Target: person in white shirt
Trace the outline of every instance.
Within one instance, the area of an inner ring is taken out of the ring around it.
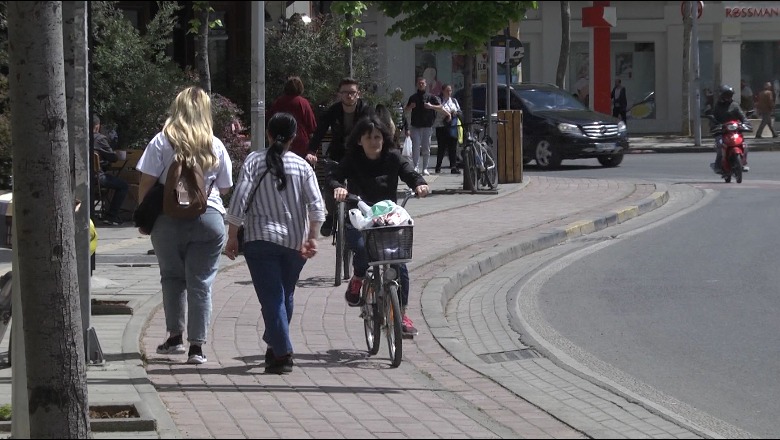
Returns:
[[[144,151],[136,167],[141,173],[139,184],[139,200],[142,200],[156,182],[165,183],[169,169],[175,157],[182,161],[195,160],[203,171],[205,193],[209,187],[206,212],[193,220],[177,219],[161,213],[151,229],[151,240],[159,265],[166,325],[170,337],[156,348],[158,354],[184,354],[183,335],[185,327],[185,304],[186,312],[187,339],[190,345],[187,364],[203,364],[207,359],[201,348],[207,342],[207,331],[211,316],[211,289],[218,270],[218,261],[225,241],[224,208],[220,193],[226,194],[233,185],[231,160],[223,143],[213,135],[213,125],[210,99],[203,89],[193,86],[179,92],[170,108],[170,114],[161,132],[154,137]]]
[[[457,125],[458,118],[462,118],[462,112],[458,102],[452,95],[452,86],[445,83],[442,87],[441,104],[441,108],[438,112],[436,121],[434,125],[436,129],[437,149],[437,159],[435,172],[440,174],[444,156],[448,155],[451,172],[453,174],[460,174],[457,164],[457,147],[458,143],[457,134]],[[455,125],[454,134],[452,129]]]

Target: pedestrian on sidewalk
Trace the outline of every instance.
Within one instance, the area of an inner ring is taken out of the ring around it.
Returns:
[[[304,88],[302,80],[297,76],[292,76],[285,82],[284,89],[284,93],[274,101],[266,116],[266,124],[273,115],[279,112],[284,112],[292,114],[296,119],[298,126],[297,133],[291,146],[291,151],[304,158],[312,164],[316,164],[316,153],[312,154],[308,148],[310,137],[316,129],[317,125],[315,115],[310,102],[303,96]]]
[[[347,154],[338,165],[329,170],[327,181],[336,202],[344,201],[348,193],[359,196],[368,206],[384,200],[397,201],[397,190],[399,179],[415,190],[418,197],[425,197],[429,192],[429,187],[422,175],[414,169],[412,163],[391,147],[392,143],[392,135],[381,120],[374,116],[361,119],[348,139]],[[354,228],[350,222],[346,222],[346,235],[348,247],[353,251],[353,274],[344,297],[349,306],[356,307],[361,305],[361,287],[369,265],[365,242],[360,231]],[[394,265],[400,273],[400,283],[399,299],[403,311],[402,330],[406,335],[414,335],[418,332],[406,314],[409,290],[409,276],[406,264]]]
[[[755,138],[761,138],[764,127],[768,126],[773,138],[777,138],[777,134],[773,127],[773,123],[772,119],[775,106],[775,95],[771,81],[764,84],[764,89],[759,93],[757,105],[757,111],[761,118],[761,122],[757,128]]]
[[[619,118],[621,121],[626,122],[627,100],[625,87],[623,87],[621,79],[615,79],[615,85],[611,91],[612,109],[612,116]]]
[[[456,98],[452,97],[452,87],[449,83],[442,86],[441,104],[442,108],[437,115],[436,129],[437,147],[437,158],[435,172],[440,173],[444,157],[447,155],[449,160],[451,174],[460,174],[457,165],[457,147],[458,143],[457,134],[457,125],[458,119],[462,117],[462,111]],[[453,126],[455,135],[453,138]]]
[[[412,156],[414,168],[423,175],[430,175],[427,170],[430,154],[430,146],[437,109],[441,109],[441,103],[438,97],[427,92],[426,89],[426,79],[422,77],[418,77],[416,81],[417,89],[416,93],[410,96],[405,107],[405,112],[410,112],[411,116],[410,119],[411,123],[410,134],[412,141],[413,156]]]
[[[186,163],[197,163],[203,171],[204,194],[209,187],[206,212],[195,219],[177,219],[161,213],[155,222],[151,234],[151,240],[159,265],[166,325],[169,336],[157,349],[158,354],[183,354],[185,350],[183,343],[186,313],[187,340],[190,344],[187,364],[203,364],[208,360],[201,347],[206,343],[212,308],[212,286],[218,270],[218,262],[225,240],[224,208],[220,193],[226,194],[233,185],[231,160],[223,143],[213,135],[211,104],[209,96],[202,88],[191,86],[180,92],[171,104],[169,116],[162,130],[148,144],[136,167],[141,173],[139,185],[139,200],[143,200],[156,181],[165,184],[170,166],[176,160]]]
[[[282,112],[274,115],[268,122],[266,135],[269,148],[250,153],[243,166],[228,211],[228,240],[224,251],[232,261],[238,256],[238,228],[243,224],[245,228],[244,254],[261,308],[265,329],[262,338],[267,344],[265,372],[272,374],[290,373],[293,367],[293,349],[289,329],[294,307],[294,291],[305,262],[317,254],[317,232],[325,217],[324,204],[314,170],[307,161],[289,150],[297,132],[296,120],[292,115]]]

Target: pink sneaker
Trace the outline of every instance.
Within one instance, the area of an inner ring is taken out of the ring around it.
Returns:
[[[418,334],[418,330],[414,327],[412,320],[406,315],[404,315],[402,321],[402,333],[406,335],[414,336]]]

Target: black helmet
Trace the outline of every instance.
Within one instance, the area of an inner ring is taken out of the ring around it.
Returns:
[[[727,85],[722,85],[719,90],[719,100],[722,101],[731,101],[733,98],[734,92],[733,88]]]

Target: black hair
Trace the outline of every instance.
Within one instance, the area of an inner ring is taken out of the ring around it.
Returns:
[[[352,130],[346,144],[346,149],[349,154],[356,154],[357,151],[363,151],[359,144],[360,140],[363,135],[372,133],[374,128],[378,129],[382,134],[383,139],[382,154],[384,155],[394,145],[393,138],[393,133],[391,133],[386,123],[378,116],[374,114],[373,115],[365,116],[359,119]]]
[[[280,180],[276,188],[280,191],[286,189],[287,181],[282,156],[285,151],[285,145],[291,141],[295,136],[297,131],[297,123],[295,119],[290,113],[280,112],[272,116],[267,125],[267,131],[274,141],[268,148],[266,156],[266,165],[270,173]]]

